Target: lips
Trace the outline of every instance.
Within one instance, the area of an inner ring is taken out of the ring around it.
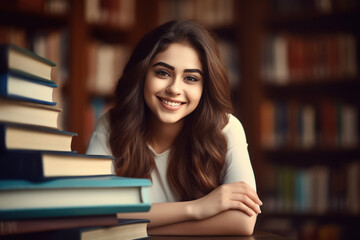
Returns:
[[[164,108],[171,111],[175,111],[180,109],[185,102],[177,101],[163,98],[159,97],[158,96],[159,101]]]

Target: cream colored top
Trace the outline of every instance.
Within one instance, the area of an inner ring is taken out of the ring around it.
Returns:
[[[256,186],[255,179],[247,148],[247,144],[244,130],[242,125],[236,117],[230,114],[229,121],[223,130],[224,133],[228,141],[228,146],[225,164],[221,172],[220,178],[223,184],[239,181],[244,181],[256,190]],[[166,173],[169,157],[170,149],[167,150],[160,154],[158,154],[149,146],[154,154],[154,159],[156,166],[151,175],[152,176],[153,184],[149,192],[149,198],[152,203],[167,202],[179,201],[179,197],[172,190],[166,178]],[[108,114],[104,114],[98,122],[90,140],[90,142],[87,150],[87,154],[112,155],[108,142],[109,126]],[[112,172],[114,172],[114,166],[108,166],[112,168]]]

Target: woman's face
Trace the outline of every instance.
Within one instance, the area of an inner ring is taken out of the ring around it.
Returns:
[[[144,97],[147,105],[155,116],[160,122],[170,124],[178,122],[195,110],[200,101],[203,89],[203,71],[202,66],[198,52],[194,48],[187,44],[175,43],[171,43],[166,50],[159,53],[154,57],[149,66],[146,76],[144,88]]]

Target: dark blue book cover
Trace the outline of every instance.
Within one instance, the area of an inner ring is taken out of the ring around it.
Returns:
[[[57,105],[52,99],[53,89],[59,86],[54,82],[49,80],[45,81],[39,78],[31,77],[15,71],[15,72],[0,73],[0,97],[2,97],[38,103],[50,105]]]
[[[65,177],[86,177],[90,176],[113,175],[111,172],[111,165],[114,158],[110,156],[77,154],[74,152],[70,152],[48,151],[10,150],[8,151],[0,152],[0,179],[21,179],[33,181],[39,181],[50,180],[54,178]]]

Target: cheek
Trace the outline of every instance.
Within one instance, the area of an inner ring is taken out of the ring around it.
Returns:
[[[190,101],[191,103],[192,101],[192,103],[197,105],[198,104],[200,100],[202,95],[203,88],[202,86],[198,86],[200,87],[192,88],[189,90],[188,91],[188,97]]]
[[[145,81],[144,91],[150,94],[154,94],[159,92],[160,91],[164,88],[164,81],[160,81],[162,80],[157,78],[156,77],[148,76]]]

